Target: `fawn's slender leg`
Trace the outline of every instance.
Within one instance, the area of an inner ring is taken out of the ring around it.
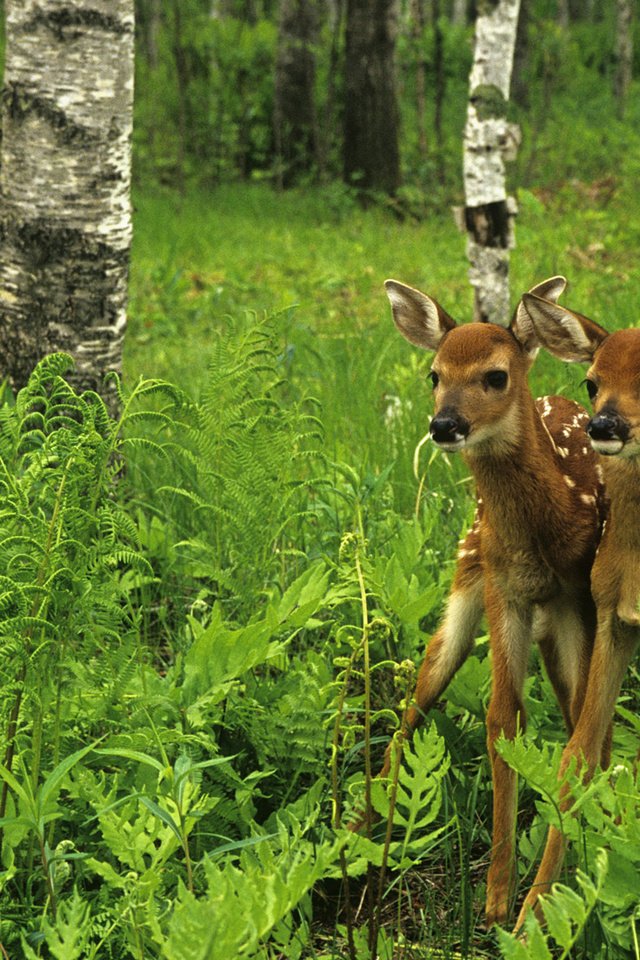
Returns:
[[[595,636],[595,608],[589,596],[577,596],[573,602],[562,601],[549,604],[543,612],[544,616],[534,619],[534,635],[537,640],[547,673],[554,689],[570,738],[578,722],[586,692],[589,674],[589,669]],[[603,768],[608,765],[611,733],[610,729],[602,748],[600,761]]]
[[[550,633],[546,633],[537,641],[547,674],[554,690],[569,736],[573,733],[574,723],[571,707],[573,698],[570,686],[563,675],[559,661],[555,637]]]
[[[459,668],[466,659],[473,646],[484,608],[482,566],[474,551],[473,555],[459,560],[443,620],[430,641],[420,668],[411,706],[407,715],[407,733],[411,732],[418,727],[426,713],[440,697]],[[387,776],[390,770],[392,743],[386,749],[384,764],[379,776]]]
[[[610,747],[612,718],[624,675],[637,643],[637,631],[615,620],[613,614],[602,611],[589,671],[586,692],[575,730],[563,753],[560,771],[561,777],[575,757],[579,766],[584,763],[584,776],[587,780],[593,773],[598,763],[608,759]],[[558,878],[565,852],[565,839],[561,830],[553,826],[549,830],[545,850],[534,883],[525,900],[518,921],[518,928],[522,925],[529,909],[535,908],[538,897],[549,891],[551,884]],[[561,809],[566,810],[572,805],[568,786],[563,786]]]
[[[515,884],[515,835],[517,792],[516,774],[495,750],[495,741],[502,735],[512,740],[519,730],[524,730],[526,721],[523,699],[523,688],[531,642],[532,606],[525,604],[517,604],[501,596],[492,583],[488,581],[485,595],[492,654],[492,693],[487,715],[487,744],[492,768],[493,788],[493,828],[491,860],[487,881],[486,920],[488,925],[505,921],[508,915]]]

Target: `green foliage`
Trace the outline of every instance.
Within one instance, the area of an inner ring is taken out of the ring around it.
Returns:
[[[548,823],[560,824],[572,841],[565,878],[545,904],[546,929],[529,920],[527,943],[481,925],[492,800],[484,740],[490,665],[485,637],[459,673],[388,785],[373,788],[373,804],[383,815],[396,804],[389,836],[382,821],[368,838],[329,831],[335,809],[361,802],[365,743],[370,742],[373,772],[407,702],[412,673],[396,662],[419,659],[440,614],[452,572],[456,541],[473,515],[469,484],[461,461],[421,450],[414,475],[414,451],[428,428],[427,358],[407,348],[393,329],[380,282],[393,275],[433,293],[460,320],[472,315],[463,244],[448,216],[448,201],[460,187],[459,153],[470,57],[469,30],[442,22],[446,77],[443,142],[420,154],[415,119],[416,56],[426,49],[428,92],[434,85],[434,27],[426,26],[423,47],[405,32],[400,37],[406,190],[397,207],[413,217],[401,223],[389,209],[362,210],[340,183],[276,195],[263,186],[228,184],[238,176],[270,174],[275,4],[233,5],[234,17],[210,18],[211,4],[187,0],[176,47],[172,5],[163,6],[158,61],[139,57],[136,148],[138,192],[125,382],[118,421],[92,393],[78,396],[66,380],[66,358],[45,360],[22,395],[0,407],[0,635],[0,717],[3,733],[0,898],[0,944],[10,957],[153,957],[370,958],[373,939],[380,957],[532,957],[619,958],[637,955],[638,781],[628,766],[637,711],[637,672],[633,669],[616,735],[613,771],[576,790],[576,816],[560,816],[556,772],[564,732],[550,686],[536,668],[527,684],[528,737],[500,747],[519,774],[521,890],[536,868]],[[637,98],[630,98],[626,125],[614,119],[610,85],[611,18],[571,25],[569,35],[555,24],[556,4],[535,1],[523,78],[530,101],[509,107],[525,133],[515,175],[521,212],[511,264],[513,296],[550,273],[567,272],[572,282],[569,304],[616,328],[637,322],[633,275],[637,245]],[[540,355],[531,375],[536,392],[577,395],[582,372]],[[179,197],[150,187],[182,180],[224,186]],[[325,106],[330,74],[327,45],[319,53],[319,104]],[[340,171],[336,131],[327,151],[329,174]],[[180,100],[177,51],[187,75],[186,102]],[[138,42],[144,45],[147,20],[138,17]],[[344,902],[352,906],[351,945]],[[433,185],[444,160],[445,183]]]
[[[202,897],[197,898],[183,890],[170,925],[169,936],[162,954],[170,960],[220,960],[233,956],[256,956],[263,941],[273,930],[279,947],[294,946],[292,914],[299,911],[302,921],[296,937],[308,937],[309,895],[314,884],[327,874],[338,854],[339,842],[313,843],[306,839],[299,823],[289,817],[289,829],[279,824],[277,839],[260,841],[240,855],[237,865],[230,861],[221,863],[205,862],[206,889]]]
[[[308,552],[304,529],[311,517],[305,486],[312,482],[317,469],[317,450],[323,434],[310,401],[286,402],[284,376],[286,357],[276,352],[272,324],[253,324],[246,332],[221,334],[214,341],[205,390],[199,402],[192,408],[191,418],[171,469],[172,481],[157,491],[166,503],[166,514],[176,518],[178,562],[187,566],[193,575],[205,577],[217,596],[232,596],[238,605],[279,575],[281,568],[301,551]]]
[[[550,960],[554,957],[560,960],[567,958],[581,937],[590,914],[598,901],[607,872],[608,862],[606,853],[600,850],[595,865],[596,874],[595,881],[580,871],[576,874],[580,893],[560,884],[554,884],[552,895],[541,898],[542,910],[547,930],[542,929],[540,922],[530,913],[525,922],[524,939],[500,929],[497,934],[502,956],[511,960]],[[549,946],[554,948],[553,954]]]
[[[139,178],[153,177],[164,183],[183,183],[194,178],[211,183],[268,168],[272,159],[273,76],[277,30],[272,20],[263,19],[251,24],[242,16],[212,16],[210,3],[199,0],[181,0],[179,8],[150,11],[141,23],[136,79],[138,93],[135,106],[134,142]]]
[[[361,857],[365,857],[365,862],[380,866],[385,855],[392,869],[405,871],[414,866],[431,852],[447,826],[437,823],[443,800],[443,789],[442,782],[449,768],[449,759],[446,755],[444,740],[439,736],[433,723],[429,729],[417,732],[410,742],[405,742],[402,750],[404,763],[399,772],[399,781],[393,814],[393,823],[401,832],[401,839],[392,841],[386,853],[382,843],[359,837],[354,841],[352,853],[355,859],[350,868],[353,873],[361,872],[364,867]],[[390,798],[383,785],[378,782],[373,785],[372,801],[374,808],[384,822],[390,814]]]

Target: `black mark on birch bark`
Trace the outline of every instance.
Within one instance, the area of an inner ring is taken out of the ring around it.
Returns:
[[[117,18],[94,9],[78,10],[69,7],[46,13],[37,7],[35,15],[19,27],[19,31],[23,33],[32,33],[37,27],[44,27],[50,30],[60,40],[71,39],[84,33],[87,28],[99,30],[116,35],[122,35],[131,33],[133,29],[133,24],[124,23]]]
[[[475,242],[485,247],[508,249],[510,237],[509,210],[506,200],[465,208],[465,223],[467,230]]]
[[[5,111],[12,121],[21,123],[30,115],[34,115],[48,124],[64,145],[95,143],[100,139],[91,131],[85,127],[71,121],[66,113],[56,106],[53,101],[35,94],[24,85],[13,82],[8,84],[2,91],[2,99]]]

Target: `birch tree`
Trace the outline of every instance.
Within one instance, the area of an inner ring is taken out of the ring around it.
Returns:
[[[474,61],[470,75],[468,108],[464,137],[463,173],[465,196],[464,223],[467,233],[467,252],[470,264],[470,279],[475,291],[475,319],[507,325],[509,316],[509,251],[513,244],[513,218],[515,214],[515,201],[506,195],[505,160],[514,158],[519,140],[519,129],[506,118],[520,0],[483,0],[479,3],[476,25]]]
[[[0,372],[17,388],[24,384],[36,362],[48,352],[63,350],[75,356],[78,386],[98,388],[107,370],[119,370],[126,317],[129,254],[131,241],[130,170],[133,82],[134,0],[6,0],[6,60],[2,101],[2,131],[0,201]]]

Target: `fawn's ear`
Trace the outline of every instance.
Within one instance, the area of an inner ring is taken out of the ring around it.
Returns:
[[[455,322],[434,299],[413,288],[394,280],[385,280],[386,291],[391,304],[394,322],[404,337],[414,344],[428,350],[437,350],[445,334],[456,326]]]
[[[533,361],[540,345],[536,330],[526,309],[522,298],[517,306],[511,323],[510,328],[516,338],[521,344]],[[562,276],[554,276],[532,287],[528,293],[555,304],[566,288],[567,280]]]
[[[533,294],[529,293],[523,296],[522,302],[534,328],[539,343],[555,356],[562,360],[576,362],[591,361],[596,350],[608,335],[607,331],[583,315],[574,312]]]

